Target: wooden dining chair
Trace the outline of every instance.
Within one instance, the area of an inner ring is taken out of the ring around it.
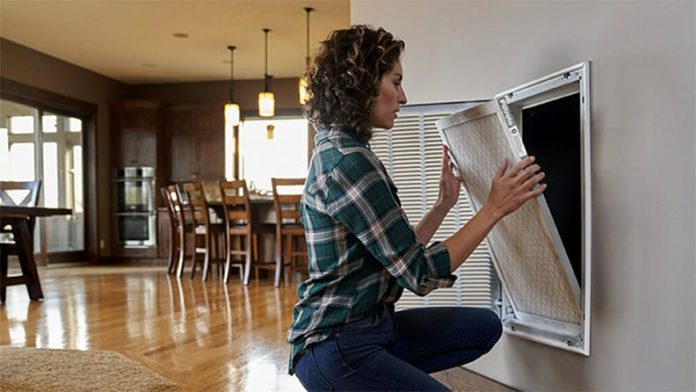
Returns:
[[[305,178],[271,178],[276,222],[275,249],[275,286],[279,287],[285,267],[290,267],[291,273],[298,271],[306,271],[306,264],[307,256],[305,236],[305,232],[300,220],[300,204],[302,196],[302,188],[305,182]],[[305,259],[305,264],[300,264],[300,258]]]
[[[195,277],[197,265],[200,262],[203,268],[202,275],[202,280],[207,280],[212,262],[221,264],[222,260],[219,253],[220,246],[219,241],[226,230],[223,223],[216,223],[212,222],[209,208],[202,183],[198,182],[190,182],[183,185],[188,199],[188,208],[192,218],[193,227],[194,245],[192,256],[191,278]],[[204,257],[199,260],[199,255]]]
[[[192,227],[186,221],[182,204],[179,195],[178,189],[176,185],[171,185],[160,189],[170,221],[170,238],[168,264],[168,274],[173,274],[182,277],[186,253],[186,229]]]
[[[29,206],[37,206],[41,184],[40,180],[35,181],[0,181],[0,203],[4,205]],[[9,261],[8,255],[17,255],[17,248],[11,233],[12,233],[12,227],[0,227],[0,303],[4,303],[6,298],[6,289],[12,279],[17,277],[8,277]]]

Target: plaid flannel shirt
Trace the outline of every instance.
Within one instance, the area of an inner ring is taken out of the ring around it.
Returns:
[[[316,143],[304,189],[301,216],[307,240],[309,278],[298,287],[299,300],[293,311],[293,321],[288,333],[288,340],[292,346],[289,372],[293,374],[296,357],[310,344],[320,342],[328,337],[332,329],[365,316],[382,304],[394,304],[400,297],[404,288],[422,296],[439,287],[451,287],[456,279],[450,272],[449,254],[441,242],[436,242],[427,248],[417,240],[414,229],[408,221],[397,196],[397,190],[379,159],[359,138],[351,127],[342,126],[319,130],[314,138]]]

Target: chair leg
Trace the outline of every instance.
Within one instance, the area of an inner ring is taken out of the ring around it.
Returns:
[[[169,274],[173,274],[175,269],[175,264],[174,264],[176,248],[176,228],[173,226],[171,226],[170,233],[170,244],[169,249],[168,266],[167,270]]]
[[[198,256],[197,250],[199,242],[199,235],[195,234],[194,235],[193,247],[192,254],[192,261],[191,278],[192,280],[195,276],[198,262],[197,258],[197,254]]]
[[[221,253],[219,247],[220,244],[219,239],[219,235],[215,234],[211,236],[211,248],[209,248],[211,268],[211,270],[215,270],[215,273],[220,280],[222,280],[223,275],[222,271],[224,266],[223,264],[219,262]]]
[[[226,249],[226,242],[224,237],[225,233],[219,233],[216,238],[217,244],[215,249],[216,251],[216,255],[218,270],[218,278],[224,282],[224,273],[225,265],[223,259],[223,253]]]
[[[290,269],[289,278],[288,282],[292,282],[294,278],[296,272],[297,256],[297,236],[292,235],[290,239],[290,244],[289,259]]]
[[[263,251],[263,242],[259,246],[259,234],[255,234],[253,237],[254,245],[254,253],[252,253],[252,257],[256,261],[254,271],[255,269],[255,280],[258,284],[260,277],[260,272],[261,270],[260,265],[268,260],[265,259],[266,255]]]
[[[177,274],[178,278],[182,278],[185,265],[186,249],[186,233],[184,227],[180,227],[178,232],[179,250],[177,268]]]
[[[5,303],[6,299],[6,293],[7,281],[6,283],[8,272],[8,255],[4,252],[0,252],[0,303]]]
[[[287,235],[286,237],[285,256],[283,264],[284,270],[284,278],[286,283],[290,282],[293,278],[294,270],[294,237],[293,235]],[[289,268],[284,268],[287,266]]]
[[[232,247],[231,249],[233,237],[227,232],[225,239],[226,239],[226,243],[225,247],[226,251],[225,264],[224,272],[223,281],[226,285],[229,281],[229,277],[231,264],[231,253]]]
[[[255,279],[257,283],[259,279],[259,268],[258,266],[262,261],[261,257],[260,257],[258,241],[259,235],[257,234],[251,234],[251,242],[250,255],[251,263],[249,264],[254,264]],[[247,275],[250,275],[250,265],[247,269]],[[247,277],[245,285],[246,284],[248,285],[249,278]]]
[[[277,230],[276,234],[275,249],[275,262],[276,260],[275,273],[274,286],[279,288],[280,284],[281,275],[283,267],[282,252],[282,235]]]
[[[210,266],[211,244],[211,240],[209,230],[207,230],[204,239],[204,243],[205,255],[203,261],[203,267],[202,280],[207,282],[209,271]]]
[[[254,248],[252,236],[250,233],[245,236],[246,240],[245,248],[246,254],[246,259],[244,267],[239,269],[241,269],[240,274],[243,274],[243,278],[242,280],[244,285],[248,285],[251,266],[252,256],[253,250]]]

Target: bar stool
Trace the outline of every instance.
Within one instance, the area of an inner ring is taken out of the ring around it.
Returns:
[[[225,284],[229,281],[229,271],[232,265],[240,269],[240,277],[245,285],[248,285],[251,266],[252,262],[256,263],[256,276],[258,281],[258,265],[259,259],[258,236],[264,234],[274,234],[274,226],[266,224],[255,222],[253,211],[251,206],[247,184],[245,180],[235,180],[231,181],[219,181],[221,197],[224,213],[226,229],[226,257],[224,275]],[[238,262],[233,261],[234,255],[243,258]],[[239,247],[235,246],[238,241]]]
[[[252,253],[252,220],[247,188],[245,180],[235,180],[233,181],[219,181],[222,205],[223,207],[226,232],[225,238],[226,246],[226,252],[224,274],[223,279],[225,283],[229,283],[230,268],[233,266],[238,268],[240,273],[240,278],[244,284],[247,282],[247,276],[251,267]],[[243,258],[237,262],[234,256],[240,256]],[[236,240],[239,240],[239,248],[234,246]]]
[[[194,247],[192,255],[192,262],[191,279],[195,276],[198,261],[203,263],[202,280],[207,280],[211,263],[214,262],[221,264],[223,259],[219,257],[219,245],[218,241],[224,233],[225,229],[224,224],[211,222],[209,208],[201,182],[192,182],[183,184],[187,195],[189,210],[191,214],[193,223],[194,243]],[[198,260],[198,254],[203,254],[203,260]],[[213,254],[213,250],[218,250],[215,255]],[[202,243],[202,247],[198,246]]]
[[[279,288],[282,270],[288,265],[293,273],[296,270],[306,270],[306,264],[302,266],[297,266],[297,258],[301,257],[307,260],[305,232],[300,220],[300,204],[302,196],[302,188],[305,182],[305,178],[271,178],[276,220],[275,259],[276,264],[274,285]]]

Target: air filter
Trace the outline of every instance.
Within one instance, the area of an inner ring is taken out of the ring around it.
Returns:
[[[438,121],[437,126],[454,162],[458,167],[465,190],[474,209],[479,211],[489,196],[492,179],[505,159],[511,166],[527,155],[526,141],[530,143],[530,150],[539,160],[541,154],[553,169],[547,172],[542,158],[541,164],[551,185],[554,179],[562,179],[557,187],[565,191],[555,193],[551,207],[544,195],[530,201],[497,223],[486,238],[492,261],[507,296],[507,301],[501,315],[507,331],[524,335],[533,339],[588,354],[589,319],[587,312],[589,304],[589,282],[586,275],[589,271],[589,234],[588,220],[589,194],[582,194],[589,189],[589,138],[585,116],[589,117],[586,100],[587,81],[582,79],[589,64],[585,63],[498,95],[492,100],[453,114]],[[571,245],[571,259],[563,242]],[[570,203],[566,196],[570,193],[577,194]],[[563,129],[555,129],[557,124],[564,124]],[[556,139],[565,144],[556,147]],[[561,227],[554,223],[554,214]],[[550,195],[551,186],[545,192]]]

